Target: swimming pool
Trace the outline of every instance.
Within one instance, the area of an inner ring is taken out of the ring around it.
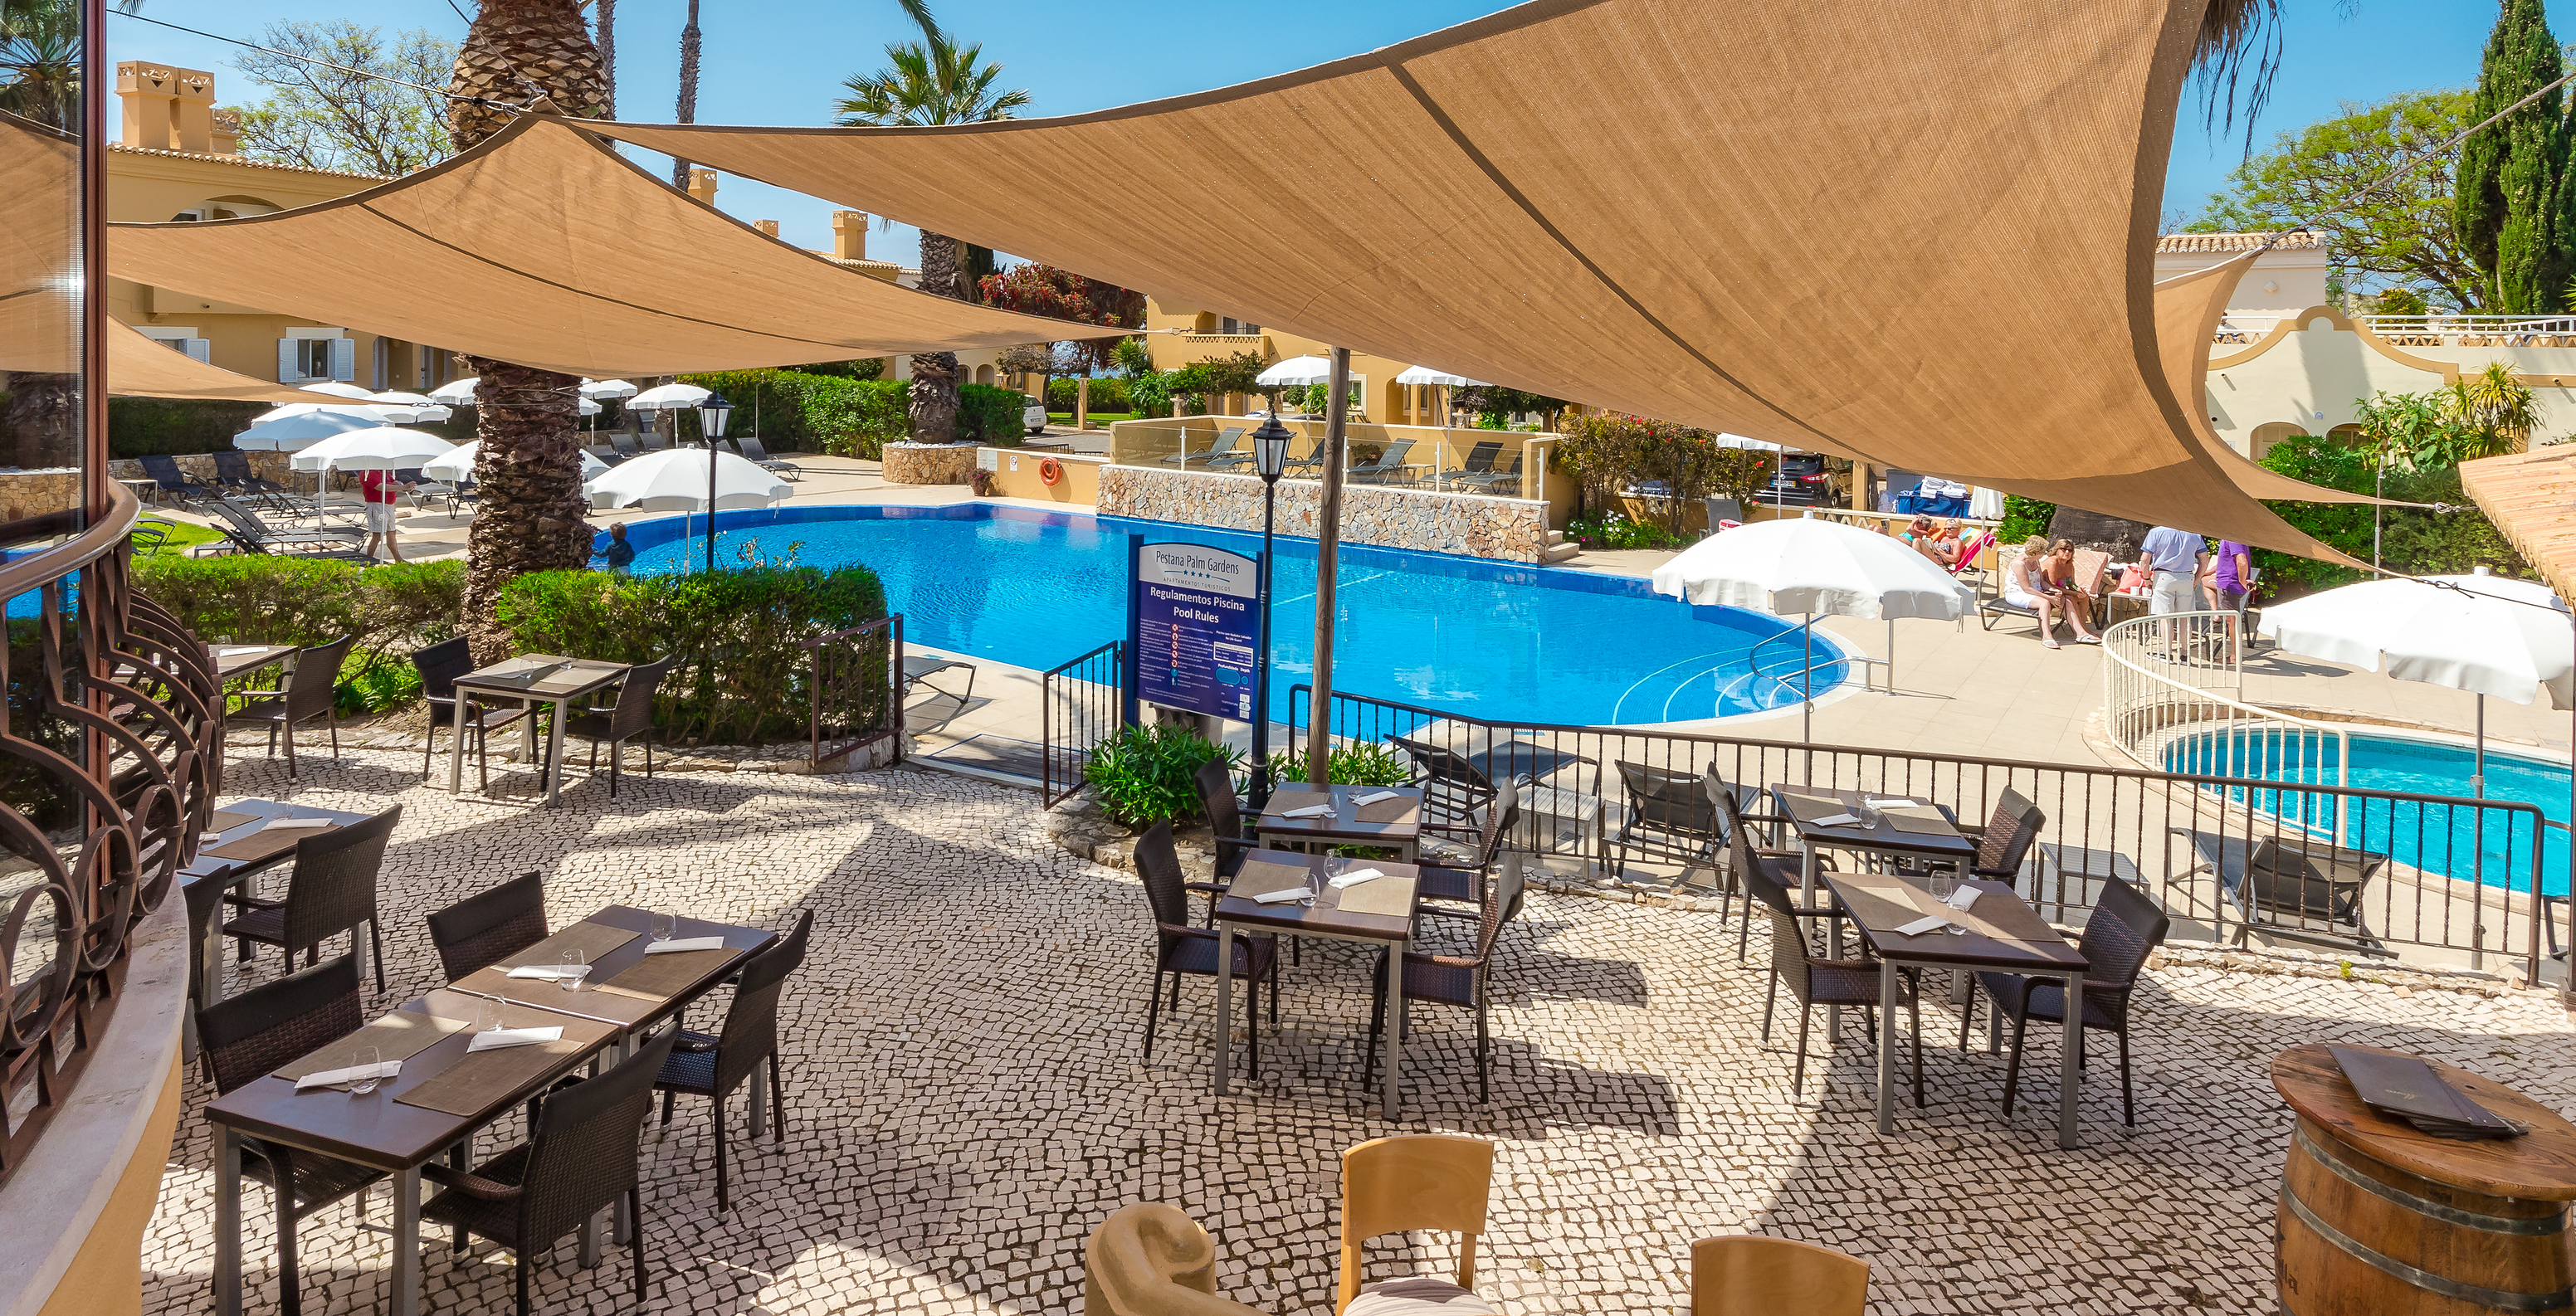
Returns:
[[[2530,890],[2531,838],[2527,817],[2445,806],[2369,801],[2347,807],[2348,844],[2430,871],[2520,891]],[[2471,747],[2399,736],[2356,733],[2350,735],[2351,759],[2348,786],[2404,793],[2465,797],[2471,795],[2475,756]],[[2566,823],[2570,815],[2570,770],[2567,764],[2497,752],[2491,743],[2486,760],[2486,799],[2533,804],[2551,821]],[[2183,773],[2224,776],[2227,764],[2260,760],[2261,754],[2228,755],[2229,740],[2215,733],[2181,739],[2166,751],[2166,768]],[[2292,791],[2254,791],[2256,808],[2305,821],[2322,832],[2332,828],[2331,799]],[[2543,893],[2555,895],[2568,892],[2567,833],[2546,828],[2541,868]],[[2319,763],[2310,768],[2244,772],[2261,780],[2335,781],[2339,750],[2327,739]],[[2230,798],[2244,800],[2246,792],[2231,788]]]
[[[1652,593],[1646,580],[1345,544],[1340,552],[1336,594],[1336,684],[1345,691],[1479,717],[1539,723],[1636,724],[1708,718],[1795,706],[1798,691],[1749,674],[1748,652],[1759,642],[1798,628],[1777,618],[1734,608],[1694,607]],[[865,564],[881,576],[890,608],[904,615],[907,642],[1043,670],[1121,636],[1130,535],[1258,553],[1258,535],[971,503],[937,507],[851,506],[768,509],[718,514],[718,561],[732,563],[740,546],[809,565]],[[1286,719],[1289,690],[1312,674],[1315,544],[1283,537],[1274,576],[1272,716]],[[683,572],[702,562],[704,520],[669,516],[631,526],[638,573]],[[1818,694],[1847,676],[1849,665],[1820,631]],[[1796,669],[1794,636],[1765,645],[1761,660],[1768,670]]]

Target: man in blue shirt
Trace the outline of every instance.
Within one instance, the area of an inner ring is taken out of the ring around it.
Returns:
[[[2157,615],[2204,610],[2196,578],[2207,555],[2207,543],[2203,536],[2161,525],[2151,530],[2143,542],[2139,566],[2155,573],[2150,611]]]

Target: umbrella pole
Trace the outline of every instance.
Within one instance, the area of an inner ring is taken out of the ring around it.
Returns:
[[[1813,656],[1813,632],[1814,612],[1808,612],[1802,625],[1805,659],[1802,675],[1803,690],[1802,713],[1802,741],[1806,744],[1803,783],[1812,787],[1812,718],[1813,696],[1812,684]]]
[[[2484,799],[2485,723],[2486,696],[2482,693],[2476,696],[2476,738],[2475,761],[2472,780],[2473,797]]]

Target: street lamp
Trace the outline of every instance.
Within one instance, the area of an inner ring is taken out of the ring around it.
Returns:
[[[706,569],[710,574],[716,570],[716,531],[715,518],[717,495],[717,441],[724,437],[734,405],[720,394],[711,392],[697,407],[708,458],[708,479],[706,505],[708,524],[706,535]]]
[[[1276,486],[1283,474],[1289,446],[1296,433],[1280,424],[1275,395],[1268,415],[1252,435],[1256,469],[1265,486],[1263,544],[1258,591],[1260,605],[1254,699],[1252,806],[1256,811],[1266,806],[1271,787],[1268,762],[1271,579]]]

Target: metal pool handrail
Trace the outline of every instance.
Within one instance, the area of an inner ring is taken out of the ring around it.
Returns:
[[[2102,719],[2106,735],[2141,765],[2157,771],[2198,770],[2212,776],[2255,779],[2286,785],[2349,787],[2350,733],[2342,725],[2311,721],[2243,700],[2242,650],[2245,637],[2235,612],[2200,611],[2139,617],[2113,625],[2104,632],[2106,667]],[[2234,696],[2210,689],[2176,674],[2216,674],[2236,689]],[[2349,821],[2339,794],[2331,831],[2337,840],[2350,840]],[[2330,779],[2327,769],[2327,745],[2332,744]],[[2178,748],[2186,762],[2170,760]]]

